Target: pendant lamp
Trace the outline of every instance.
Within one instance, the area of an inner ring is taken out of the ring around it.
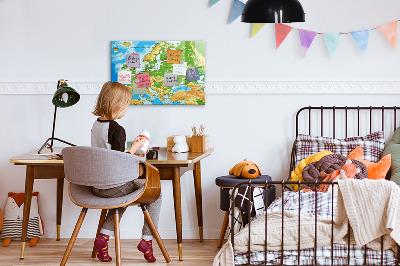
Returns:
[[[301,22],[305,22],[305,16],[303,8],[301,4],[298,0],[248,0],[244,7],[242,14],[242,22],[253,23],[282,23]]]
[[[53,141],[56,140],[74,147],[75,145],[66,141],[54,137],[56,119],[57,109],[58,107],[63,108],[69,107],[74,105],[79,101],[80,97],[79,93],[75,90],[67,85],[67,80],[63,80],[59,80],[57,85],[57,89],[52,98],[52,102],[55,107],[53,121],[52,137],[48,138],[39,150],[38,154],[46,147],[50,149],[53,153]]]

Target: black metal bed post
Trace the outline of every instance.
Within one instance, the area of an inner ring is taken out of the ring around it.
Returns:
[[[265,182],[265,186],[264,189],[266,196],[264,200],[265,222],[265,239],[264,256],[264,265],[267,265],[267,253],[268,235],[268,220],[267,213],[269,195],[268,186],[268,181],[266,178]]]
[[[318,215],[317,214],[318,209],[317,202],[318,204],[317,198],[318,180],[316,180],[315,183],[315,213],[314,211],[315,221],[314,225],[315,229],[314,250],[314,265],[316,266],[317,264],[317,219]]]
[[[248,210],[248,240],[249,238],[248,245],[248,260],[250,266],[251,260],[251,255],[250,251],[251,243],[251,214],[254,207],[254,202],[252,202],[253,197],[252,188],[252,182],[250,179],[248,182],[249,186],[248,186],[250,191],[249,200],[250,210]]]
[[[336,132],[335,127],[335,108],[337,107],[333,106],[333,138],[335,138],[335,130]]]
[[[300,254],[301,250],[300,248],[301,232],[300,230],[301,220],[300,216],[301,212],[301,207],[300,209],[301,203],[301,191],[300,187],[301,183],[301,180],[299,180],[298,183],[298,192],[299,200],[298,217],[298,254],[298,265],[300,265]]]
[[[334,265],[333,246],[334,242],[334,193],[335,189],[334,185],[335,185],[333,180],[332,183],[332,195],[331,200],[332,198],[331,207],[331,265]]]

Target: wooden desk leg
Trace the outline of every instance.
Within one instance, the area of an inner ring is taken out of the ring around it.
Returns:
[[[201,179],[201,174],[200,161],[196,163],[195,162],[193,171],[194,181],[195,192],[196,202],[197,212],[198,222],[199,232],[200,242],[203,242],[203,226],[202,205],[202,200]]]
[[[64,182],[64,178],[58,178],[57,181],[57,222],[57,241],[60,241],[60,234],[61,224],[62,212],[63,194]]]
[[[180,176],[180,169],[179,167],[175,167],[173,168],[174,172],[174,176],[172,180],[173,184],[174,205],[175,213],[176,226],[177,236],[178,249],[179,257],[179,261],[182,261],[182,222],[181,201],[181,197]]]
[[[20,259],[24,259],[24,254],[26,242],[28,226],[30,210],[31,205],[32,193],[34,181],[34,166],[28,165],[27,166],[26,171],[25,190],[24,199],[23,220],[22,224],[21,243],[21,248]]]

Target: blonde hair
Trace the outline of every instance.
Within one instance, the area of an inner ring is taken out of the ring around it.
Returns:
[[[98,96],[95,108],[93,114],[97,116],[102,116],[108,119],[113,120],[117,119],[119,114],[126,105],[129,104],[132,97],[132,94],[129,88],[117,82],[111,82],[109,81],[104,84]]]

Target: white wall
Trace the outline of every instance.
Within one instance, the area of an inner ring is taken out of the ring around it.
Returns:
[[[70,0],[58,1],[0,0],[0,83],[14,83],[55,82],[62,77],[74,82],[104,82],[110,78],[110,40],[205,40],[207,55],[207,80],[212,81],[355,81],[398,81],[399,52],[394,52],[379,31],[372,31],[367,54],[363,57],[349,35],[343,36],[334,60],[330,60],[321,36],[317,37],[305,59],[301,59],[300,48],[297,31],[292,32],[278,51],[274,50],[275,43],[273,25],[266,25],[257,36],[250,40],[251,25],[236,21],[231,25],[227,24],[231,0],[222,0],[209,10],[207,0],[162,0],[86,1]],[[211,145],[216,151],[202,162],[203,204],[205,238],[218,238],[223,215],[219,208],[219,192],[214,182],[215,177],[226,174],[235,163],[245,158],[257,162],[263,174],[270,174],[276,181],[284,178],[288,170],[290,147],[294,137],[294,114],[300,107],[311,105],[398,105],[399,96],[397,92],[392,95],[334,94],[303,94],[207,94],[206,106],[132,106],[121,122],[131,140],[143,127],[152,132],[154,146],[165,146],[167,136],[178,133],[189,134],[192,124],[206,123]],[[53,107],[49,95],[38,95],[33,90],[31,94],[16,95],[11,93],[0,94],[0,207],[4,207],[7,191],[22,192],[24,188],[25,167],[9,164],[9,158],[37,149],[51,133]],[[387,0],[378,2],[370,0],[338,1],[328,3],[324,1],[302,0],[308,22],[292,26],[317,31],[347,31],[373,27],[397,19],[400,2]],[[95,118],[91,114],[97,96],[93,95],[82,95],[81,101],[71,108],[59,110],[56,136],[79,145],[89,145],[91,124]],[[46,228],[46,237],[55,237],[56,180],[40,180],[35,182],[34,190],[40,192],[40,209]],[[192,177],[189,172],[182,177],[183,237],[197,238],[197,222]],[[175,228],[171,182],[162,181],[164,199],[159,229],[163,238],[175,238]],[[139,238],[142,220],[139,208],[130,208],[121,223],[123,238]],[[61,237],[70,237],[80,209],[71,203],[65,190]],[[80,237],[92,237],[96,228],[99,212],[91,210],[81,230]]]

